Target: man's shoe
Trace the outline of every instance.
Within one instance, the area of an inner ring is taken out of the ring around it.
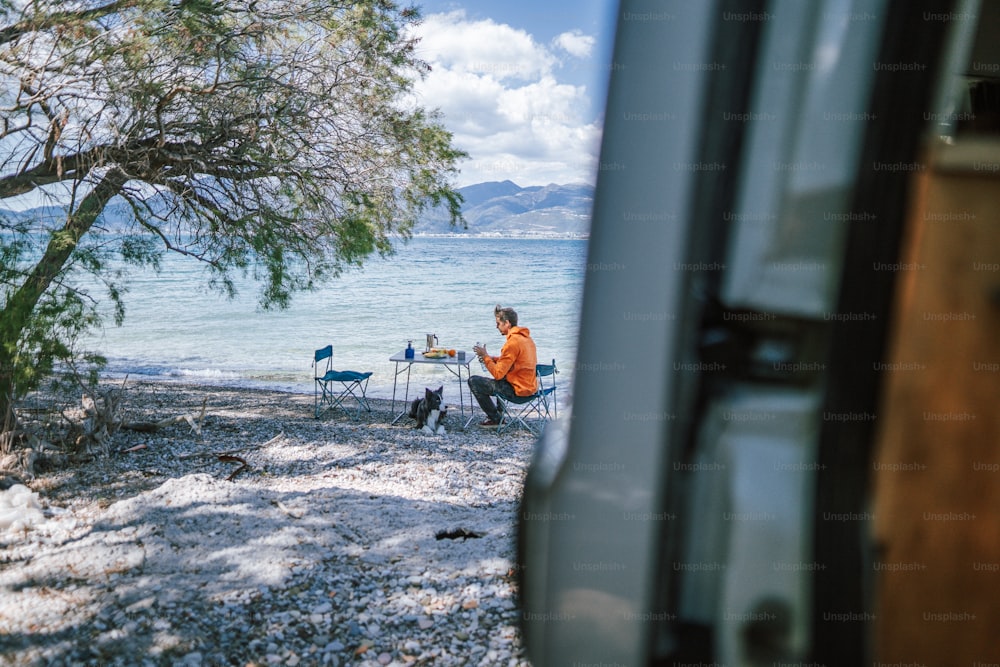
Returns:
[[[489,418],[479,423],[480,428],[496,428],[499,426],[499,422],[493,420]]]

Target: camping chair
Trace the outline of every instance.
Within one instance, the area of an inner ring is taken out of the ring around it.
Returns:
[[[533,395],[507,398],[494,394],[500,413],[500,420],[497,429],[498,434],[510,427],[519,426],[524,428],[535,435],[539,435],[540,430],[536,430],[536,424],[529,423],[526,419],[534,415],[543,423],[548,420],[557,417],[556,392],[556,383],[555,376],[558,372],[554,358],[551,364],[536,364],[536,375],[538,382],[538,390]]]
[[[314,390],[315,396],[315,416],[317,420],[325,407],[332,408],[340,408],[347,412],[343,402],[349,398],[354,398],[358,405],[356,414],[360,416],[361,408],[371,413],[371,408],[367,400],[366,391],[368,380],[373,372],[341,371],[332,370],[332,344],[320,349],[315,351],[313,364],[315,384]],[[325,359],[325,369],[322,368],[322,363]]]

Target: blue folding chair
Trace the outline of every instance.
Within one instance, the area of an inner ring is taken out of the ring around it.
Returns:
[[[536,435],[540,434],[540,428],[547,420],[557,417],[556,391],[557,387],[555,377],[558,372],[554,358],[551,364],[536,364],[536,376],[538,383],[538,389],[533,395],[510,398],[495,395],[500,415],[500,420],[497,429],[498,433],[512,427],[519,426]],[[526,421],[531,416],[537,417],[541,422],[537,431],[535,423]]]
[[[332,370],[332,344],[315,351],[313,364],[315,384],[314,390],[315,400],[315,417],[318,419],[325,408],[339,408],[348,412],[343,402],[352,397],[357,403],[357,414],[359,418],[362,409],[371,412],[371,407],[367,400],[366,391],[368,380],[373,372],[342,371]]]

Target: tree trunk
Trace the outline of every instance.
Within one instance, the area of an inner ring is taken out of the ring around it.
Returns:
[[[13,403],[23,395],[25,388],[18,386],[19,343],[23,331],[30,322],[35,308],[44,293],[63,270],[83,236],[87,233],[110,199],[118,193],[127,180],[126,174],[117,168],[112,168],[91,192],[85,196],[76,210],[68,213],[65,226],[61,229],[53,232],[44,253],[20,287],[11,295],[0,315],[0,419],[2,428],[14,427],[12,409]]]

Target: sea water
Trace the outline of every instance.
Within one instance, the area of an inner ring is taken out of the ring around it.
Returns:
[[[498,355],[504,340],[495,327],[494,305],[513,307],[536,343],[539,363],[557,362],[560,404],[568,400],[574,369],[587,242],[579,239],[521,239],[455,236],[451,237],[418,237],[399,243],[393,256],[369,258],[361,268],[351,268],[319,291],[297,294],[287,310],[262,311],[257,304],[257,286],[249,279],[237,281],[238,297],[231,299],[205,288],[204,268],[196,261],[178,256],[165,256],[161,272],[134,272],[126,299],[126,320],[121,328],[110,324],[89,344],[108,358],[108,376],[274,389],[299,393],[313,393],[313,351],[331,343],[335,370],[373,371],[367,394],[387,399],[393,395],[396,365],[388,360],[411,340],[418,353],[425,348],[426,334],[437,334],[439,346],[468,352],[472,374],[486,374],[472,353],[473,343],[484,342],[490,354]],[[445,386],[446,403],[458,403],[457,379],[445,369],[417,363],[411,369],[410,388]]]

